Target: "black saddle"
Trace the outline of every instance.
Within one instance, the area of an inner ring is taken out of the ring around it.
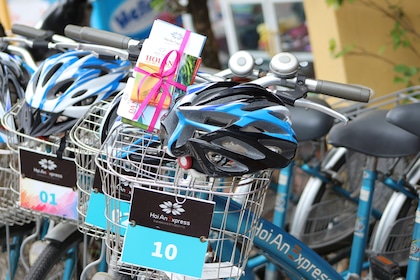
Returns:
[[[329,133],[329,143],[337,147],[344,147],[357,152],[376,157],[399,157],[413,155],[420,151],[420,137],[392,124],[386,120],[387,110],[375,110],[360,115],[346,125],[341,123],[333,126]]]
[[[420,103],[412,103],[398,106],[392,109],[387,113],[386,118],[387,121],[403,129],[420,137]]]
[[[292,126],[297,138],[298,142],[305,141],[314,140],[322,137],[326,135],[329,131],[333,125],[334,119],[330,116],[316,110],[299,107],[288,107],[291,112]],[[311,101],[325,106],[330,107],[327,102],[321,99],[314,97],[308,97],[307,99]]]

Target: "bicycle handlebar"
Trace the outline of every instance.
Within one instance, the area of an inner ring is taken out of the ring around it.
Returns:
[[[89,27],[83,27],[69,24],[65,27],[64,32],[66,36],[76,39],[89,42],[108,46],[123,49],[127,49],[131,46],[135,45],[136,46],[141,43],[141,41],[135,40],[127,36],[122,35],[107,31],[97,29]]]
[[[306,85],[308,86],[308,90],[315,93],[320,93],[331,96],[345,99],[355,101],[364,102],[368,102],[372,94],[373,93],[371,89],[365,87],[340,83],[323,80],[306,79]]]
[[[354,101],[363,102],[368,102],[370,97],[373,93],[371,89],[365,87],[334,82],[322,80],[312,79],[307,78],[303,83],[296,78],[288,79],[278,77],[274,75],[268,75],[258,79],[252,82],[260,85],[264,87],[274,86],[279,85],[285,87],[291,88],[295,88],[296,85],[301,86],[307,86],[308,91],[315,93],[319,93],[331,96]]]
[[[113,32],[105,31],[89,27],[83,27],[75,25],[67,25],[64,31],[66,36],[94,43],[127,50],[130,46],[139,45],[142,41],[135,40],[127,36],[117,34]],[[305,79],[302,85],[306,85],[309,91],[316,93],[320,93],[349,100],[363,102],[368,102],[372,92],[372,90],[365,87],[321,80],[309,79]],[[291,88],[295,88],[296,86],[300,86],[301,81],[296,78],[289,79],[269,75],[254,81],[264,86],[277,85]],[[271,63],[276,63],[276,67],[282,64],[282,54],[274,56]],[[286,66],[290,67],[290,60]],[[294,55],[286,54],[290,56]]]
[[[35,40],[39,40],[47,42],[51,41],[56,42],[73,42],[75,41],[67,37],[56,34],[51,31],[40,29],[25,25],[19,24],[13,24],[11,30],[12,28],[12,33],[23,36],[24,37]]]
[[[46,38],[51,37],[53,33],[49,31],[44,30],[20,24],[13,24],[11,29],[13,34],[21,35],[25,37],[34,39],[37,38]]]
[[[368,88],[364,87],[346,84],[337,83],[323,80],[313,80],[315,84],[313,89],[309,88],[314,92],[321,93],[331,96],[342,98],[349,100],[357,101],[362,102],[368,102],[372,94],[372,90]]]

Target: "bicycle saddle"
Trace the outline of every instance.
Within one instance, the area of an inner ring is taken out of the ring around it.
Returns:
[[[329,134],[329,143],[335,146],[344,147],[368,155],[378,157],[398,157],[412,155],[416,154],[420,149],[420,138],[386,121],[387,110],[375,110],[360,115],[346,125],[341,123],[332,127]]]
[[[411,104],[407,104],[395,107],[388,112],[386,116],[386,120],[391,123],[403,129],[420,137],[420,103],[413,103]]]
[[[316,110],[299,107],[287,106],[291,113],[292,129],[295,131],[298,142],[305,141],[314,140],[326,135],[333,125],[334,119],[326,114]],[[311,101],[325,106],[330,107],[327,102],[319,98],[313,97],[306,98]]]

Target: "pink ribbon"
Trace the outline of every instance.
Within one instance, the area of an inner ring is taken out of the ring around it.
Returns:
[[[157,105],[151,121],[148,127],[147,131],[152,132],[157,121],[158,121],[160,113],[163,107],[166,97],[172,98],[169,88],[169,86],[174,86],[184,91],[186,90],[186,86],[177,82],[173,80],[182,55],[189,38],[190,33],[191,32],[187,30],[185,34],[179,50],[173,50],[166,54],[160,65],[158,73],[150,73],[136,66],[134,70],[141,73],[145,75],[140,82],[137,89],[137,97],[139,100],[139,92],[144,81],[148,78],[152,77],[158,79],[156,83],[141,103],[133,118],[134,120],[138,120],[141,115],[152,100],[156,100],[161,92],[161,95]],[[169,70],[165,70],[165,66],[169,58],[174,51],[176,56],[173,64]]]

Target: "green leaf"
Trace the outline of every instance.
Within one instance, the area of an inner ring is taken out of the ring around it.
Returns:
[[[331,38],[329,41],[329,47],[330,53],[334,53],[336,49],[337,45],[336,47],[336,42],[334,38]]]
[[[151,0],[150,5],[152,9],[156,11],[160,11],[164,10],[164,8],[166,4],[166,0]]]
[[[419,68],[414,66],[410,67],[409,66],[408,73],[411,77],[412,76],[417,75],[419,72]]]
[[[378,54],[383,54],[384,53],[386,49],[386,45],[385,44],[381,46],[378,50]]]
[[[408,84],[410,83],[410,79],[408,77],[404,77],[396,76],[394,78],[394,83],[399,83]]]
[[[402,43],[403,47],[410,47],[411,45],[411,43],[409,39],[405,39],[405,41],[404,39]]]
[[[340,51],[335,54],[336,59],[338,57],[339,57],[343,56],[353,51],[355,47],[354,44],[352,45],[348,45],[344,46],[344,48]]]
[[[395,66],[394,67],[394,71],[398,73],[406,73],[408,70],[408,66],[403,64],[399,64]]]

